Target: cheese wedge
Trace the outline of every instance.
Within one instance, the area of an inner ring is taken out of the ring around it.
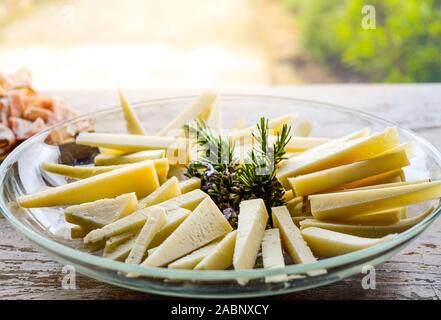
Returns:
[[[179,186],[182,194],[183,194],[187,193],[196,189],[200,189],[201,187],[201,179],[197,177],[192,177],[192,178],[185,180],[179,182]]]
[[[279,229],[284,249],[287,251],[294,263],[301,264],[311,263],[317,261],[313,254],[311,250],[303,239],[299,229],[295,225],[286,207],[284,206],[280,206],[278,207],[273,207],[272,210],[273,225]]]
[[[293,199],[294,197],[293,191],[291,190],[285,190],[285,192],[282,198],[285,202],[287,202]]]
[[[148,215],[147,220],[143,227],[137,236],[136,240],[129,254],[129,255],[125,261],[126,263],[137,264],[141,263],[146,252],[153,239],[156,235],[161,229],[166,222],[166,218],[165,209],[158,207],[150,210],[144,209],[142,210],[148,211]]]
[[[184,208],[192,211],[204,200],[209,197],[206,193],[199,189],[197,189],[181,195],[163,202],[156,205],[162,207],[167,210],[171,210],[179,208]]]
[[[314,227],[309,227],[301,230],[301,234],[317,257],[331,257],[345,254],[367,248],[392,239],[396,235],[391,235],[380,238],[365,238],[346,234],[328,230]]]
[[[132,107],[127,101],[122,91],[118,90],[121,106],[126,124],[127,131],[129,134],[140,135],[145,135],[145,131],[140,121],[137,116]]]
[[[114,250],[107,252],[103,252],[103,257],[109,259],[123,262],[127,258],[129,253],[130,253],[132,247],[133,247],[136,240],[136,236],[134,236],[119,244]]]
[[[111,237],[106,240],[104,249],[104,253],[109,253],[113,251],[117,248],[123,243],[130,239],[135,238],[136,238],[139,233],[139,230],[133,230],[135,231],[131,231],[116,235]]]
[[[399,145],[399,137],[396,128],[387,128],[385,131],[363,138],[351,140],[338,148],[325,149],[320,152],[315,152],[311,155],[307,153],[288,159],[281,163],[276,176],[285,188],[289,188],[288,177],[294,177],[302,174],[306,174],[347,164],[372,158],[390,149]]]
[[[100,154],[112,155],[115,156],[120,156],[125,155],[130,153],[128,152],[107,148],[100,147],[99,149],[98,147]]]
[[[159,183],[153,163],[149,160],[134,164],[95,176],[38,192],[28,195],[22,196],[17,199],[19,205],[26,208],[57,206],[79,204],[106,198],[112,198],[127,193],[135,192],[138,198],[145,197],[159,187]]]
[[[218,96],[216,93],[207,91],[200,95],[191,105],[186,108],[180,113],[169,123],[160,130],[157,135],[160,136],[180,136],[182,133],[182,127],[191,121],[196,120],[207,122],[212,111],[213,105],[218,101]]]
[[[181,191],[177,177],[172,177],[163,184],[160,187],[145,198],[140,201],[138,205],[138,209],[142,209],[153,205],[161,203],[165,201],[181,195]]]
[[[198,205],[194,211],[152,254],[140,265],[157,267],[166,265],[175,260],[199,248],[224,235],[233,229],[220,211],[215,203],[208,197]]]
[[[265,269],[283,268],[285,267],[285,263],[282,251],[282,247],[280,237],[279,229],[275,228],[273,229],[269,229],[265,231],[264,236],[262,240],[262,255],[263,265]],[[283,275],[268,276],[264,278],[266,282],[278,282],[287,280],[287,274],[281,274]]]
[[[375,212],[397,208],[441,197],[441,181],[435,181],[394,187],[351,191],[333,193],[317,195],[313,195],[309,197],[311,205],[311,212],[314,218],[322,220],[341,220],[356,215]]]
[[[130,193],[119,196],[113,199],[101,199],[96,201],[68,207],[64,210],[65,220],[70,223],[76,224],[81,226],[88,230],[99,228],[126,216],[132,213],[137,208],[138,202],[135,193]]]
[[[250,269],[254,267],[257,256],[265,230],[268,219],[268,214],[263,199],[254,199],[240,202],[240,212],[238,216],[238,220],[237,235],[233,259],[233,265],[235,270]]]
[[[391,183],[401,182],[405,180],[404,172],[400,169],[398,170],[394,170],[376,175],[355,181],[346,184],[340,185],[336,187],[326,191],[327,192],[331,192],[347,190],[357,188],[382,184]]]
[[[287,152],[303,152],[306,150],[312,149],[316,147],[328,142],[332,139],[326,138],[301,137],[293,136],[292,136],[288,143],[287,144],[285,150]]]
[[[406,208],[404,207],[402,208],[392,209],[383,211],[365,214],[358,215],[342,220],[343,223],[350,223],[368,225],[388,224],[397,222],[406,217]]]
[[[306,219],[311,219],[312,217],[313,216],[304,215],[302,216],[291,216],[291,218],[296,227],[300,228],[300,222]]]
[[[218,242],[213,251],[207,255],[196,265],[194,269],[199,270],[224,270],[228,268],[232,265],[233,261],[233,257],[235,245],[237,234],[237,230],[234,230],[226,235],[220,242]]]
[[[295,197],[286,203],[286,206],[292,217],[293,216],[298,216],[305,215],[306,213],[306,209],[303,202],[303,197]]]
[[[103,166],[114,165],[127,164],[139,162],[146,160],[160,159],[165,157],[165,150],[148,150],[146,151],[141,151],[133,153],[118,156],[106,154],[98,154],[94,159],[95,164],[98,166]]]
[[[209,244],[201,248],[196,250],[189,254],[175,261],[168,265],[168,268],[175,269],[192,269],[201,261],[208,255],[212,253],[215,249],[218,243],[217,241],[214,242]]]
[[[433,207],[416,216],[404,219],[395,223],[379,225],[369,225],[351,224],[339,222],[327,222],[314,219],[306,219],[300,222],[301,229],[315,227],[353,235],[372,238],[381,237],[390,234],[403,232],[420,222],[429,215],[433,211]]]
[[[88,230],[78,225],[76,225],[72,227],[71,226],[70,233],[72,239],[76,239],[85,237],[90,230]]]
[[[155,236],[150,243],[149,248],[157,247],[158,246],[177,229],[180,224],[188,218],[192,211],[182,208],[172,210],[167,212],[166,222],[161,229]]]
[[[407,166],[410,164],[406,152],[401,150],[366,160],[319,171],[292,178],[288,178],[289,183],[294,192],[298,196],[304,196],[316,193],[333,188],[333,187],[372,176],[389,171],[399,169]]]

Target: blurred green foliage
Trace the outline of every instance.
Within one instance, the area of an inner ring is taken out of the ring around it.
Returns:
[[[302,41],[305,48],[313,57],[323,62],[337,62],[346,67],[368,76],[374,81],[397,82],[430,82],[441,81],[441,0],[304,0],[280,0],[294,11],[300,27]],[[364,5],[371,5],[375,7],[376,15],[376,29],[363,29],[361,23],[363,18],[362,9]]]

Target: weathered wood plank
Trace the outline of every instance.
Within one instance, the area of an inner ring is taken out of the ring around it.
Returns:
[[[322,86],[306,86],[266,89],[241,90],[240,93],[249,93],[272,94],[324,101],[344,105],[374,113],[379,116],[396,121],[403,125],[414,129],[441,149],[441,85],[324,85]],[[417,299],[441,299],[441,219],[439,219],[418,239],[401,253],[376,268],[377,284],[376,290],[363,290],[361,283],[362,275],[358,275],[331,285],[298,293],[282,296],[275,299]],[[107,285],[80,275],[77,278],[77,290],[66,290],[62,288],[62,266],[37,249],[8,225],[4,218],[0,216],[0,299],[140,299],[161,298]],[[57,94],[66,99],[69,104],[83,111],[100,109],[117,104],[116,92],[61,92]],[[132,102],[157,97],[177,96],[189,92],[144,92],[129,92],[128,97]]]

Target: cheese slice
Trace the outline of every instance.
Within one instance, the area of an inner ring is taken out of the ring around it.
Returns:
[[[263,199],[254,199],[252,200],[241,201],[240,205],[238,219],[237,235],[233,260],[233,265],[235,270],[250,269],[254,267],[257,256],[265,230],[268,219],[268,214]]]
[[[286,206],[291,216],[298,216],[305,215],[306,213],[306,209],[303,202],[303,197],[295,197],[286,203]]]
[[[351,191],[333,193],[310,196],[311,210],[312,215],[317,219],[324,220],[341,220],[356,215],[375,212],[397,208],[441,197],[441,181],[436,181],[393,187]]]
[[[100,147],[99,150],[100,154],[103,154],[115,156],[120,156],[129,154],[129,152],[107,148]]]
[[[122,91],[118,89],[120,100],[121,106],[126,124],[127,132],[130,134],[141,135],[145,135],[145,131],[140,121],[137,116],[132,107],[127,101]]]
[[[179,182],[179,186],[182,194],[183,194],[187,193],[196,189],[200,189],[201,187],[201,179],[197,177],[192,177],[192,178],[185,180]]]
[[[272,269],[283,268],[285,267],[285,263],[282,251],[282,247],[280,237],[279,229],[275,228],[273,229],[269,229],[265,231],[264,236],[262,242],[262,253],[263,265],[265,269]],[[283,275],[266,276],[265,279],[266,282],[279,282],[287,280],[287,274],[281,274]]]
[[[194,211],[152,254],[141,264],[144,266],[150,266],[157,267],[166,265],[175,260],[199,248],[224,235],[233,229],[220,211],[215,203],[208,197],[198,205]]]
[[[214,242],[209,244],[201,248],[196,250],[189,254],[175,261],[168,265],[168,268],[175,269],[192,269],[201,261],[208,255],[212,253],[215,249],[218,243],[217,241]]]
[[[326,191],[329,192],[340,191],[369,186],[372,186],[381,184],[401,182],[405,180],[404,172],[400,169],[398,170],[393,170],[369,177],[351,182],[346,184],[341,185]]]
[[[302,137],[293,136],[292,136],[288,142],[285,148],[286,153],[287,152],[303,152],[306,150],[312,149],[318,146],[328,142],[332,140],[328,138],[325,138]]]
[[[146,151],[141,151],[133,153],[123,155],[119,155],[99,154],[94,158],[94,161],[97,166],[103,166],[114,165],[127,164],[139,162],[146,160],[160,159],[165,157],[165,150],[148,150]]]
[[[184,208],[192,211],[204,200],[209,197],[206,193],[199,189],[194,190],[189,192],[168,200],[158,204],[157,205],[169,210],[180,208]]]
[[[309,215],[304,215],[302,216],[291,216],[291,218],[296,227],[300,228],[300,222],[306,219],[310,219],[313,217]]]
[[[196,265],[194,269],[199,270],[224,270],[228,268],[232,265],[236,239],[237,235],[237,230],[234,230],[226,235],[220,242],[218,242],[213,251],[207,255]]]
[[[137,208],[138,202],[135,193],[130,193],[119,196],[113,199],[101,199],[96,201],[68,207],[63,211],[67,222],[82,226],[88,230],[99,228],[126,216],[132,213]]]
[[[311,263],[317,261],[313,254],[311,250],[303,239],[299,229],[295,225],[286,207],[284,206],[280,206],[278,207],[273,207],[272,210],[273,225],[279,229],[284,249],[287,251],[294,263],[301,264]]]
[[[396,235],[390,235],[380,238],[367,238],[350,235],[324,229],[313,227],[302,229],[301,233],[316,256],[321,257],[331,257],[345,254],[367,248],[392,239]]]
[[[131,231],[116,235],[111,237],[106,240],[104,249],[103,253],[109,253],[113,251],[117,248],[123,243],[130,239],[135,238],[139,234],[139,230],[134,230],[132,231]]]
[[[160,187],[145,198],[141,200],[138,205],[138,209],[142,209],[153,205],[161,203],[165,201],[181,195],[181,191],[177,177],[172,177],[163,184]]]
[[[340,222],[331,222],[321,221],[314,219],[306,219],[300,222],[301,229],[312,227],[316,227],[320,228],[349,234],[359,236],[372,238],[373,237],[381,237],[390,234],[403,232],[407,230],[423,220],[425,218],[433,211],[433,207],[416,216],[403,219],[395,223],[379,225],[368,225],[352,224]]]
[[[175,209],[167,212],[166,222],[161,229],[155,236],[152,240],[149,246],[150,248],[159,246],[168,237],[174,232],[183,221],[188,218],[192,211],[182,208],[178,208],[180,209]]]
[[[292,189],[288,190],[285,190],[285,192],[282,198],[285,202],[287,202],[293,199],[294,198],[294,194],[292,190]]]
[[[284,161],[280,165],[277,172],[277,177],[285,188],[289,188],[288,177],[294,177],[298,175],[311,173],[317,171],[331,168],[347,164],[372,158],[390,149],[399,145],[399,138],[396,128],[387,128],[385,131],[363,138],[351,140],[338,148],[325,149],[320,152],[315,152],[312,154],[304,153],[300,155]]]
[[[299,121],[294,124],[296,125],[291,126],[291,133],[293,137],[305,137],[309,136],[313,129],[313,124],[307,119],[303,119]]]
[[[404,207],[402,208],[392,209],[388,210],[371,213],[358,215],[341,220],[345,223],[350,223],[368,225],[388,224],[397,222],[406,217],[406,208]]]
[[[137,236],[136,240],[125,262],[133,264],[140,264],[151,242],[156,235],[161,229],[166,222],[166,218],[165,209],[157,207],[150,210],[144,209],[142,210],[148,211],[148,215],[147,220],[143,227]]]
[[[410,164],[406,152],[401,150],[366,160],[319,171],[292,178],[288,178],[289,183],[294,192],[298,196],[304,196],[316,193],[333,188],[333,187],[372,176],[389,171],[399,169],[409,165]]]
[[[130,252],[132,247],[133,247],[136,240],[136,236],[134,236],[126,240],[117,246],[114,250],[106,252],[103,253],[103,257],[109,259],[123,262],[128,256]]]
[[[84,238],[90,230],[88,230],[81,226],[77,225],[73,226],[72,226],[70,230],[70,234],[72,239]]]
[[[135,192],[138,198],[145,197],[159,187],[159,183],[153,163],[149,160],[134,164],[95,176],[56,187],[51,188],[28,195],[22,196],[17,199],[19,205],[26,208],[39,207],[59,206],[84,203],[106,198],[112,198],[127,193]]]

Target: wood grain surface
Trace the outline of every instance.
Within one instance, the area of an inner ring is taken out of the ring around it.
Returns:
[[[323,85],[234,90],[220,90],[221,92],[248,93],[288,96],[329,102],[373,113],[412,129],[433,143],[437,148],[441,150],[441,84],[420,84],[418,85]],[[271,299],[441,299],[441,219],[439,219],[415,241],[401,253],[376,268],[376,289],[366,290],[362,288],[362,273],[334,284],[297,293],[274,297]],[[111,286],[80,275],[77,276],[75,290],[62,289],[62,265],[54,261],[15,231],[0,214],[0,299],[165,299],[162,297],[145,294]],[[57,92],[56,94],[64,98],[68,104],[84,112],[116,105],[117,99],[114,91],[101,92]],[[138,101],[152,98],[177,96],[195,92],[185,91],[153,92],[145,91],[127,92],[130,101]]]

